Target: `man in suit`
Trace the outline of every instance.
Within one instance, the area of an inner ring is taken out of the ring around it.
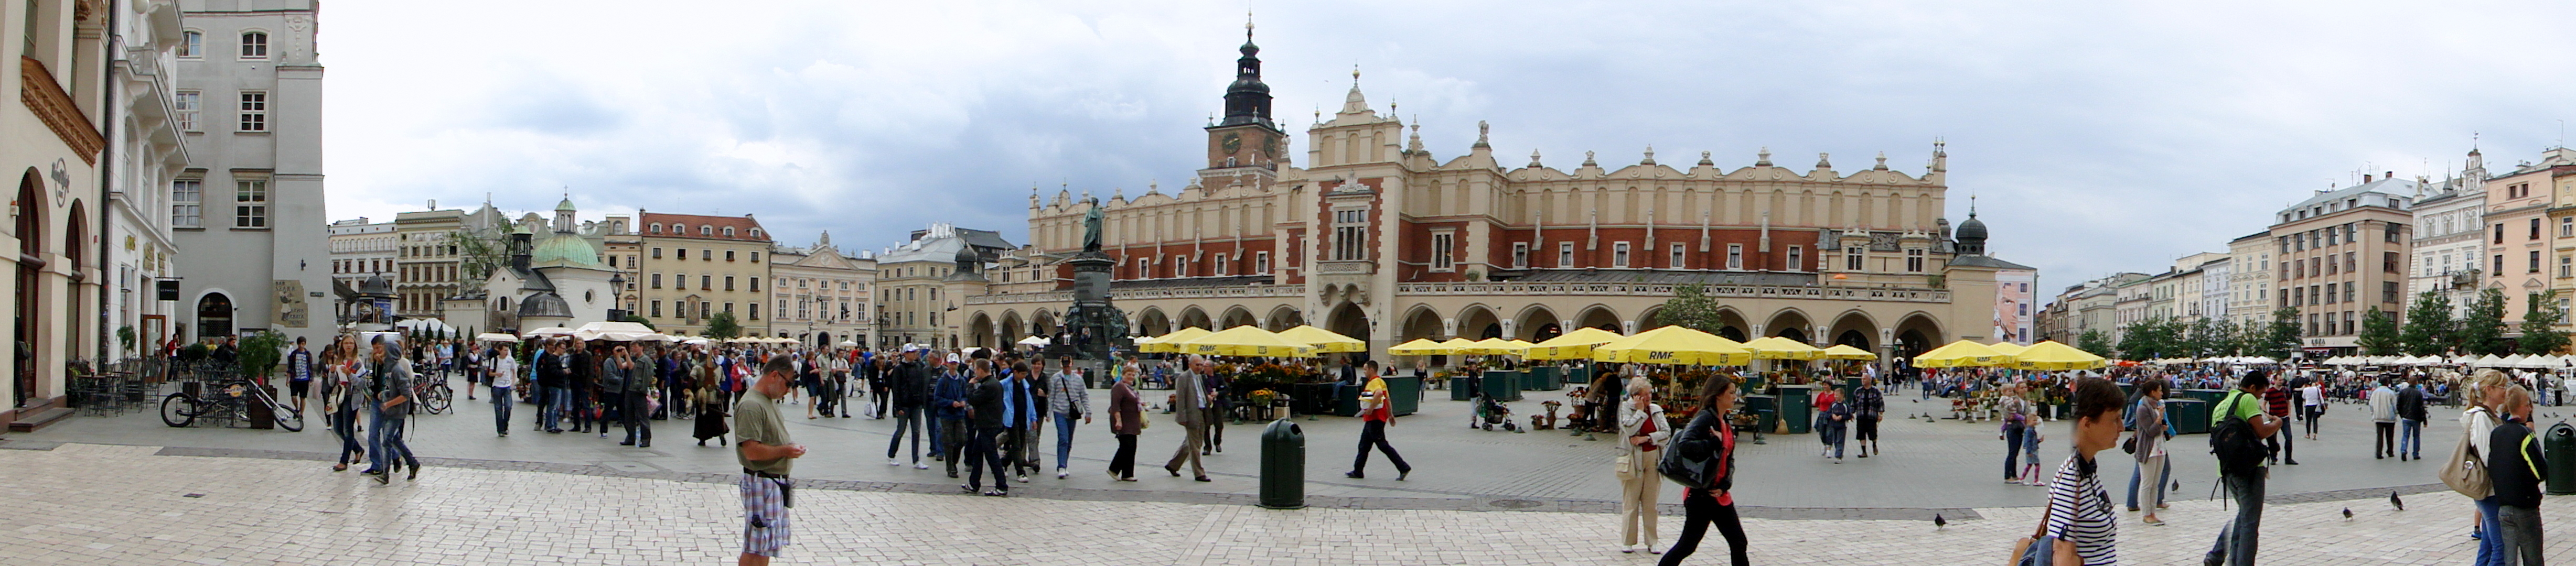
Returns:
[[[1185,440],[1164,468],[1177,478],[1181,464],[1186,460],[1193,472],[1196,481],[1207,482],[1212,481],[1205,473],[1201,460],[1200,450],[1205,440],[1208,404],[1201,383],[1200,376],[1210,370],[1210,364],[1203,358],[1192,357],[1187,368],[1173,376],[1175,403],[1173,414],[1185,433]]]

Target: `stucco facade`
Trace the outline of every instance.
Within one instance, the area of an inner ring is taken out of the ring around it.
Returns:
[[[196,207],[192,222],[174,222],[181,302],[188,319],[184,336],[194,338],[232,335],[247,329],[270,329],[321,343],[335,331],[330,284],[321,119],[324,69],[316,59],[315,3],[311,0],[240,0],[218,9],[205,0],[184,0],[186,27],[204,38],[201,51],[178,58],[179,93],[203,102],[197,130],[188,132],[189,166],[175,182],[189,187],[174,190],[173,207]]]

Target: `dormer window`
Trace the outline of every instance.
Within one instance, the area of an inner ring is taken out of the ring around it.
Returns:
[[[712,225],[702,225],[700,228],[700,232],[701,236],[712,236],[714,232]]]
[[[722,231],[724,236],[730,238],[735,236],[735,229],[731,227],[725,227]]]
[[[653,234],[662,234],[663,232],[662,225],[658,223],[652,223],[649,227],[650,232]]]

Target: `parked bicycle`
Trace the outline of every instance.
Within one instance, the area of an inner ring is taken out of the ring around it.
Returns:
[[[420,402],[420,408],[431,414],[443,414],[451,408],[452,400],[452,391],[442,376],[434,379],[421,379],[414,381],[413,394]]]
[[[224,422],[248,420],[252,406],[266,406],[279,427],[291,432],[300,432],[303,428],[303,416],[290,405],[280,402],[265,390],[246,380],[236,380],[211,389],[201,397],[184,391],[167,394],[161,404],[161,414],[166,426],[183,427],[191,426],[199,418]]]

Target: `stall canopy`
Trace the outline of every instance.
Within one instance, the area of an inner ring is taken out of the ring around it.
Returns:
[[[2001,354],[2012,356],[2019,354],[2029,347],[2020,345],[2007,341],[2000,341],[1996,343],[1987,345],[1987,347]]]
[[[2032,345],[2014,357],[2012,368],[2053,371],[2103,368],[2108,363],[2105,358],[2050,340]]]
[[[1393,356],[1417,356],[1440,355],[1448,354],[1448,350],[1442,347],[1439,343],[1424,338],[1410,341],[1388,348],[1387,353]]]
[[[651,328],[639,323],[627,322],[591,322],[574,329],[572,336],[584,340],[631,341],[643,340],[660,335]]]
[[[1181,343],[1194,339],[1212,334],[1209,330],[1198,327],[1187,327],[1161,336],[1136,340],[1137,347],[1140,352],[1155,353],[1173,353],[1182,352]]]
[[[1276,333],[1281,337],[1293,342],[1313,345],[1317,353],[1366,352],[1367,342],[1309,325],[1301,325]]]
[[[1459,348],[1458,353],[1464,354],[1487,355],[1515,355],[1520,353],[1520,349],[1514,347],[1509,341],[1499,338],[1486,338]]]
[[[2013,357],[2003,354],[1985,345],[1965,340],[1960,340],[1926,352],[1915,357],[1913,362],[1916,367],[1995,367],[2012,365]]]
[[[1044,347],[1051,344],[1051,339],[1044,336],[1033,335],[1016,341],[1018,345],[1037,347]]]
[[[1823,350],[1824,359],[1841,360],[1874,360],[1879,359],[1877,355],[1849,345],[1838,344]]]
[[[1260,357],[1312,357],[1315,349],[1310,345],[1294,342],[1256,326],[1244,325],[1217,332],[1181,343],[1185,353],[1206,355]]]
[[[1824,356],[1824,350],[1785,337],[1771,336],[1756,339],[1743,343],[1744,347],[1753,351],[1755,359],[1815,360]]]
[[[1532,345],[1524,349],[1522,353],[1524,358],[1532,360],[1560,360],[1589,358],[1595,346],[1617,340],[1623,337],[1613,332],[1591,327],[1584,327]]]
[[[496,333],[483,333],[477,335],[474,339],[479,342],[499,342],[516,343],[520,341],[519,337],[508,334]]]
[[[563,327],[546,327],[528,331],[524,336],[533,337],[554,337],[571,336],[576,332],[572,329]]]
[[[1708,333],[1679,326],[1667,326],[1640,333],[1594,347],[1592,360],[1604,362],[1723,366],[1744,365],[1753,360],[1753,351],[1731,340]]]

